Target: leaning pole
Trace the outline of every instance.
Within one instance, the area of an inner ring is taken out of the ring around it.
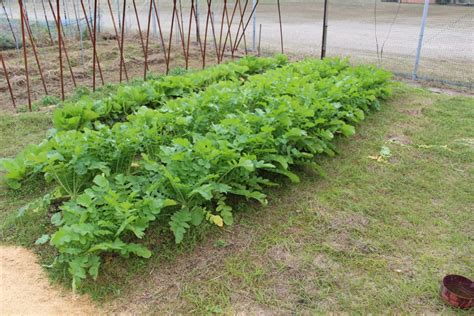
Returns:
[[[419,39],[416,54],[415,63],[412,76],[412,79],[415,80],[417,79],[417,73],[419,65],[421,53],[422,46],[423,44],[423,40],[426,23],[428,15],[430,0],[425,0],[423,12],[421,25],[420,30]]]

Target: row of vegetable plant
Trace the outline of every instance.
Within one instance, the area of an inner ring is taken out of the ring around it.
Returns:
[[[205,89],[209,85],[222,81],[245,81],[247,77],[272,69],[280,67],[287,64],[287,59],[283,54],[272,58],[245,57],[235,62],[223,64],[197,71],[190,71],[180,75],[170,75],[148,80],[137,85],[122,85],[110,96],[99,99],[89,96],[83,96],[80,100],[72,102],[66,102],[64,106],[54,111],[53,120],[54,127],[59,130],[77,130],[85,128],[94,128],[94,123],[99,122],[109,125],[123,120],[141,106],[146,106],[150,108],[156,108],[161,106],[169,100],[189,95]]]
[[[190,228],[207,222],[220,226],[233,224],[232,204],[227,202],[229,196],[240,196],[266,203],[265,186],[274,185],[275,174],[285,176],[295,183],[300,179],[291,169],[293,165],[307,165],[318,169],[313,157],[321,153],[332,155],[336,152],[332,142],[335,135],[351,136],[354,132],[354,125],[364,119],[366,113],[379,108],[379,100],[390,95],[389,80],[390,76],[387,72],[368,66],[351,67],[347,61],[334,59],[306,60],[248,77],[244,83],[233,80],[212,84],[199,93],[168,101],[157,108],[142,107],[125,122],[112,125],[96,124],[95,129],[74,130],[58,132],[42,144],[31,147],[15,159],[4,162],[8,179],[14,187],[28,174],[44,173],[47,179],[56,181],[59,186],[59,194],[67,195],[69,199],[51,219],[58,228],[49,241],[59,252],[57,263],[66,264],[71,275],[74,289],[87,275],[97,278],[102,254],[112,251],[126,257],[132,254],[143,257],[150,257],[152,252],[136,240],[143,238],[148,227],[159,218],[167,222],[178,244]],[[8,167],[28,160],[28,172],[15,174],[17,168]]]
[[[88,173],[103,170],[103,164],[97,164],[87,158],[79,161],[73,177],[68,174],[56,172],[57,168],[42,168],[47,160],[56,161],[57,156],[47,155],[51,148],[63,148],[67,156],[59,160],[70,161],[67,154],[94,151],[96,155],[108,157],[115,164],[111,171],[122,170],[134,152],[112,142],[106,142],[102,145],[101,139],[107,135],[89,141],[81,142],[80,139],[89,139],[90,129],[102,129],[105,125],[112,126],[116,122],[124,121],[129,114],[133,113],[141,107],[158,108],[170,100],[194,94],[217,82],[228,81],[240,84],[250,76],[286,65],[288,61],[285,55],[277,55],[276,57],[268,58],[245,57],[235,62],[223,64],[197,71],[192,71],[179,75],[164,76],[134,85],[119,86],[112,95],[98,99],[93,96],[86,95],[73,102],[66,102],[63,107],[56,109],[53,114],[53,128],[50,132],[47,139],[37,145],[29,145],[14,159],[5,159],[1,161],[1,168],[7,171],[6,182],[11,188],[18,189],[22,183],[32,178],[39,172],[45,172],[47,180],[53,179],[60,183],[72,197],[76,196],[84,184],[91,181]],[[128,159],[122,160],[126,151]],[[134,133],[123,135],[134,137]],[[90,149],[91,145],[97,150]],[[103,132],[110,133],[110,129]]]

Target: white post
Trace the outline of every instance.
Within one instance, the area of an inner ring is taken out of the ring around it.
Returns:
[[[256,49],[256,29],[257,25],[256,14],[257,13],[256,10],[255,5],[256,7],[256,0],[252,0],[252,8],[254,13],[253,16],[253,22],[252,39],[252,50],[255,51]]]
[[[156,36],[157,32],[157,17],[155,11],[155,5],[156,7],[156,11],[159,12],[158,7],[158,5],[155,0],[155,2],[153,2],[152,13],[152,34]]]
[[[123,21],[121,21],[120,6],[119,0],[116,0],[116,5],[118,20],[118,26],[120,30],[122,27],[122,25]]]
[[[34,0],[33,3],[33,7],[35,18],[35,23],[37,27],[38,24],[38,19],[36,7],[36,0]]]
[[[99,1],[98,3],[98,7],[97,5],[98,13],[98,19],[97,24],[98,22],[97,28],[98,26],[98,34],[100,34],[102,29],[101,24],[102,17],[101,10],[101,5]]]
[[[196,35],[198,40],[200,40],[200,13],[199,4],[199,0],[196,0],[195,2],[195,6],[196,22],[197,20],[196,27]]]
[[[417,73],[419,65],[421,52],[422,47],[423,43],[424,32],[428,15],[430,0],[425,0],[422,19],[419,37],[418,45],[416,53],[416,56],[414,68],[412,76],[412,79],[415,80],[417,79]]]

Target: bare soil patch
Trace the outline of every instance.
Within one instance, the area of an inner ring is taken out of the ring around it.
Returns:
[[[0,246],[0,315],[87,315],[98,314],[99,310],[95,307],[87,297],[81,296],[76,296],[70,293],[64,293],[59,289],[52,286],[40,265],[37,262],[36,256],[30,251],[20,247],[12,247]]]

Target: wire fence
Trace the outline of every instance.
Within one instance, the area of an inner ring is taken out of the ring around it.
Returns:
[[[174,66],[199,66],[246,54],[271,54],[281,51],[295,58],[320,55],[322,39],[324,0],[107,0],[3,0],[0,15],[0,51],[3,64],[0,86],[2,107],[16,99],[19,104],[26,103],[25,90],[33,101],[41,99],[47,93],[59,97],[59,81],[58,48],[57,15],[60,15],[62,52],[65,56],[64,69],[66,92],[80,85],[90,86],[91,80],[97,80],[99,84],[120,81],[124,70],[124,80],[143,76],[143,72],[166,72]],[[351,1],[329,0],[326,56],[347,56],[355,63],[373,63],[406,77],[412,77],[419,38],[423,7],[422,1],[357,0]],[[470,1],[438,1],[430,3],[417,75],[419,79],[435,81],[474,90],[474,7]],[[23,42],[20,3],[24,8],[26,59],[23,53]],[[25,80],[25,63],[30,61],[29,74]],[[459,4],[441,5],[435,2],[456,2]],[[8,86],[12,86],[12,94],[8,94]]]
[[[360,0],[350,1],[330,0],[328,14],[327,56],[349,56],[353,62],[375,63],[405,77],[411,78],[413,73],[423,11],[423,0],[421,4]],[[466,0],[463,5],[439,5],[434,3],[430,5],[421,53],[420,64],[417,75],[421,79],[435,81],[473,90],[474,76],[474,8]],[[317,56],[321,48],[323,9],[324,1],[282,1],[284,46],[286,52],[305,56],[310,55]],[[276,19],[277,13],[274,4],[270,0],[258,6],[257,23],[262,25],[262,51],[279,50],[279,27]]]

